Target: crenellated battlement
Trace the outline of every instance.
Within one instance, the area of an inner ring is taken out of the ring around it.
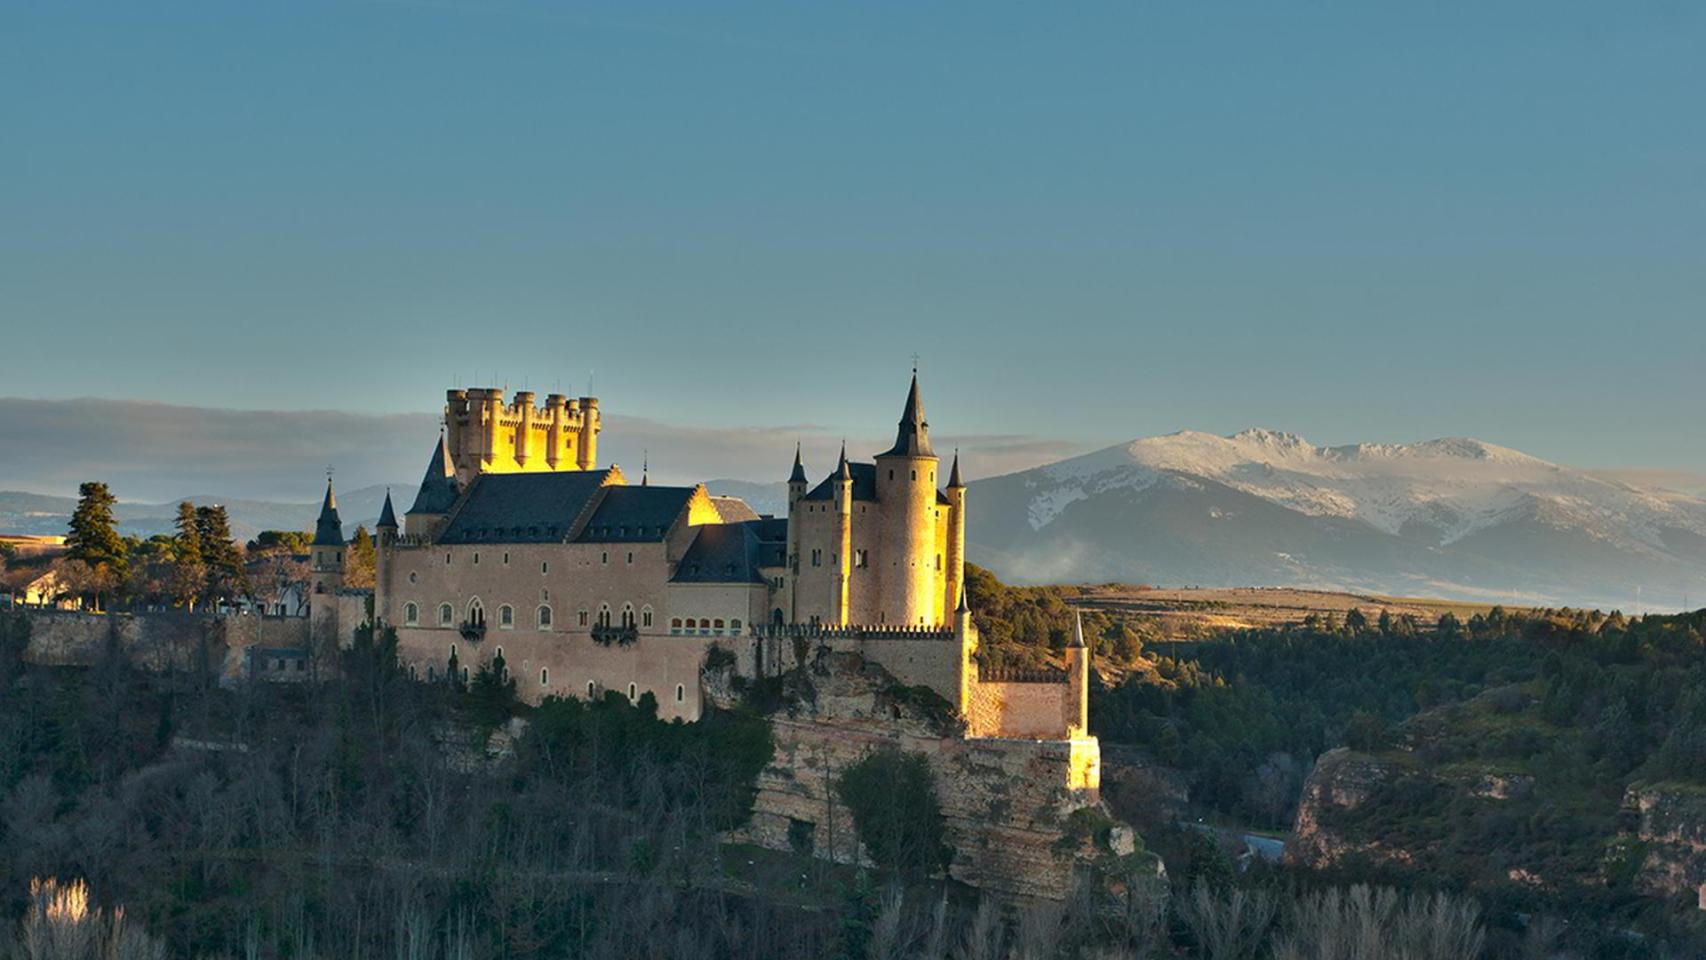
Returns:
[[[753,635],[763,639],[846,640],[935,640],[947,642],[956,640],[955,630],[949,626],[892,625],[888,624],[868,625],[833,625],[809,624],[754,625],[751,629]]]
[[[507,401],[502,388],[448,389],[444,416],[447,445],[460,483],[465,483],[478,473],[540,472],[596,469],[596,438],[603,427],[597,397],[570,398],[557,393],[547,395],[543,406],[537,406],[532,391],[518,391],[513,401]]]
[[[977,666],[977,678],[979,682],[993,683],[1068,684],[1071,678],[1067,670],[1055,668],[1033,668],[989,667]]]

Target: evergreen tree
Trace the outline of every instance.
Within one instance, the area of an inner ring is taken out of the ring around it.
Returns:
[[[175,599],[193,610],[196,602],[207,590],[207,571],[197,511],[193,504],[186,501],[179,504],[175,521],[177,533],[174,539],[175,559],[171,588]]]
[[[98,584],[114,584],[122,582],[128,571],[128,554],[125,543],[116,531],[113,510],[116,501],[105,483],[87,482],[80,485],[78,504],[71,518],[67,543],[69,559],[82,561],[94,575]]]
[[[243,556],[232,538],[226,509],[222,506],[196,507],[196,526],[207,571],[209,593],[213,596],[232,598],[248,594],[249,587]]]

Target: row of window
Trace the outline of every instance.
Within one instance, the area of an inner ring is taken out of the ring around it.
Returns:
[[[868,551],[864,549],[854,549],[853,567],[861,569],[868,568]],[[820,549],[813,549],[810,553],[810,566],[819,567],[823,566],[824,551]],[[943,566],[942,555],[938,554],[935,561],[937,570],[941,570]],[[832,566],[838,562],[838,556],[832,552],[829,556],[829,562]],[[792,559],[791,565],[797,565],[797,560]]]
[[[685,703],[685,685],[676,684],[674,694],[675,703]],[[549,675],[548,668],[540,668],[539,683],[541,688],[549,688]],[[589,680],[586,687],[588,700],[595,699],[597,695],[597,683]],[[638,691],[637,684],[631,682],[628,686],[628,698],[632,701],[638,701]],[[435,667],[428,666],[427,676],[429,681],[435,681],[438,676]],[[471,668],[464,666],[461,671],[463,681],[468,682],[471,677]],[[453,642],[449,647],[449,656],[453,658],[457,655],[457,646]],[[503,653],[502,645],[495,649],[496,658],[502,658]],[[503,670],[502,678],[507,680],[509,676],[507,665]],[[414,668],[410,667],[411,676],[415,675]],[[279,669],[283,670],[283,662],[280,661]],[[299,662],[298,669],[302,668]]]
[[[650,628],[654,621],[653,609],[647,604],[637,612],[631,603],[625,603],[620,613],[621,626]],[[549,604],[541,604],[535,610],[535,628],[542,631],[553,630],[553,610]],[[437,625],[441,627],[454,627],[455,613],[452,603],[443,602],[437,608]],[[485,613],[481,601],[477,597],[469,603],[466,622],[472,624],[485,624]],[[515,625],[515,611],[511,605],[505,604],[498,608],[498,626],[502,629],[513,629]],[[420,606],[411,600],[404,605],[404,625],[409,626],[420,626]],[[613,612],[609,603],[601,604],[596,621],[601,626],[612,626]],[[578,611],[578,627],[588,627],[591,622],[591,613],[584,608]]]
[[[672,618],[670,622],[670,634],[675,635],[721,635],[725,633],[732,635],[740,635],[742,628],[742,622],[739,618],[726,621],[722,618]]]

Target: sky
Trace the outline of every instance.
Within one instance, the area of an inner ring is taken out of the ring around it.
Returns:
[[[87,398],[224,411],[325,411],[430,421],[451,384],[597,393],[607,413],[678,435],[763,437],[754,457],[787,457],[797,436],[821,452],[842,436],[873,443],[893,429],[915,353],[934,430],[1026,455],[967,463],[974,476],[1158,432],[1272,427],[1328,444],[1468,435],[1581,467],[1706,472],[1706,110],[1706,8],[1694,3],[900,3],[796,4],[387,0],[0,3],[0,395],[19,404]],[[40,473],[18,457],[0,463],[0,489]]]

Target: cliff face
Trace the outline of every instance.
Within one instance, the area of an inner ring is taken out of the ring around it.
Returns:
[[[1058,741],[968,739],[944,703],[912,688],[900,688],[885,671],[854,654],[819,650],[807,666],[790,672],[783,681],[787,708],[772,716],[776,756],[760,777],[752,818],[735,839],[850,863],[868,861],[850,814],[835,792],[839,775],[876,749],[890,745],[928,758],[954,856],[948,871],[953,878],[1011,900],[1064,899],[1080,872],[1106,871],[1114,862],[1129,870],[1136,837],[1129,827],[1113,822],[1099,799],[1099,747],[1093,738]],[[1148,881],[1159,880],[1159,863],[1145,857],[1140,866]],[[733,692],[725,679],[707,676],[708,692]],[[1112,824],[1111,829],[1087,832],[1077,827],[1086,822]]]
[[[1635,874],[1636,885],[1645,892],[1661,896],[1690,896],[1696,898],[1700,908],[1706,911],[1706,795],[1698,790],[1660,785],[1632,785],[1624,795],[1624,811],[1635,815],[1634,836],[1644,850]]]
[[[1408,862],[1408,851],[1390,848],[1374,840],[1349,837],[1323,823],[1336,811],[1357,810],[1397,773],[1391,766],[1368,755],[1354,752],[1346,748],[1337,748],[1322,755],[1305,782],[1292,834],[1285,847],[1285,863],[1317,869],[1327,868],[1348,857],[1361,856],[1379,862]]]

